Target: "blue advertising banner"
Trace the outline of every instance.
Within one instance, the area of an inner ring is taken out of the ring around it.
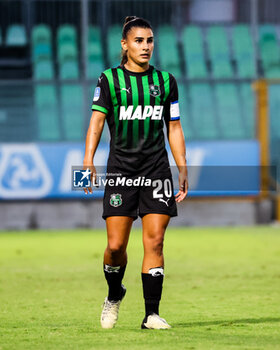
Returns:
[[[74,172],[72,167],[82,167],[84,152],[84,143],[36,143],[10,144],[0,145],[0,200],[16,200],[54,198],[94,198],[103,196],[103,190],[94,190],[93,196],[86,196],[82,190],[73,190]],[[201,142],[190,142],[186,144],[190,187],[189,196],[239,196],[258,195],[260,188],[259,145],[257,141],[252,140],[248,141],[223,141]],[[106,174],[106,165],[108,153],[108,145],[100,144],[95,159],[95,165]],[[168,153],[174,180],[174,188],[178,188],[177,181],[178,173],[169,148]]]

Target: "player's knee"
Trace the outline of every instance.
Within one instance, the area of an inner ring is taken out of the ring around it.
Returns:
[[[121,242],[115,241],[111,241],[113,242],[109,242],[108,247],[109,252],[113,258],[116,257],[120,256],[120,255],[124,254],[126,249],[124,244]]]
[[[163,250],[163,246],[164,240],[162,235],[157,235],[156,237],[155,235],[151,241],[151,245],[153,252],[157,254],[158,255],[162,255]]]

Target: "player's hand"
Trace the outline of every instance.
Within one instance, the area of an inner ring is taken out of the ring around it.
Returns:
[[[185,167],[179,171],[179,190],[177,194],[175,195],[175,199],[178,203],[184,200],[184,199],[187,195],[188,191],[188,186],[189,188],[188,181],[187,168]]]
[[[96,169],[94,165],[92,164],[85,164],[88,162],[84,162],[83,168],[86,170],[87,169],[89,169],[91,173],[90,174],[90,178],[91,184],[95,184],[96,182]],[[84,190],[85,194],[92,194],[93,192],[92,187],[85,187]]]

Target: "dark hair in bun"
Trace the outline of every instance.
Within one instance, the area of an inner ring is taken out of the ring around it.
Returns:
[[[138,17],[136,16],[128,16],[125,18],[124,25],[130,21],[135,19]]]
[[[126,39],[127,38],[127,34],[133,27],[148,28],[152,30],[152,27],[150,23],[146,20],[142,18],[135,16],[127,16],[125,19],[122,31],[122,39]],[[125,64],[127,61],[127,55],[125,51],[123,49],[122,51],[122,56],[121,65]]]

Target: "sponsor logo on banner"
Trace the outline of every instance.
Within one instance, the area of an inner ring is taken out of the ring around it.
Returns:
[[[52,176],[37,146],[33,144],[16,144],[14,145],[5,145],[0,148],[2,157],[0,163],[0,197],[8,199],[21,198],[38,198],[45,197],[51,190],[53,183]]]

